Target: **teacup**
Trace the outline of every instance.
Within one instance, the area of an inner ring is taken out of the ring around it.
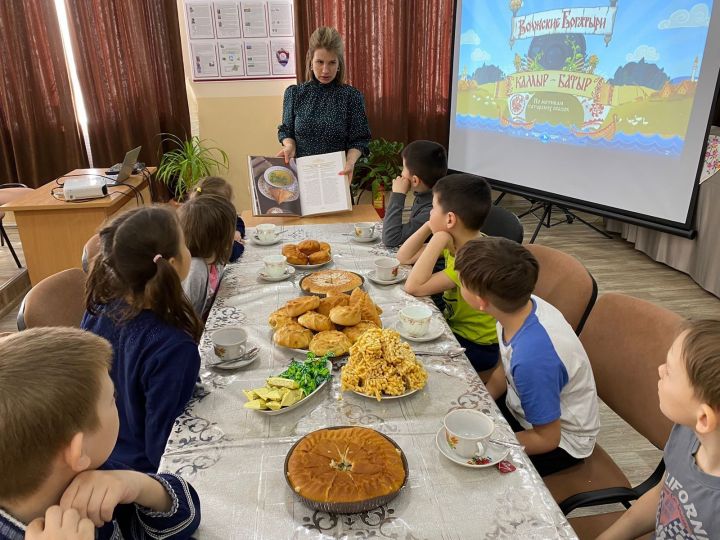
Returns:
[[[400,311],[399,316],[400,323],[407,334],[413,337],[421,337],[427,334],[432,316],[432,311],[429,307],[420,305],[406,307]]]
[[[267,276],[275,278],[278,278],[283,276],[286,270],[286,257],[283,255],[271,255],[263,258],[264,265],[264,271]]]
[[[244,329],[237,327],[226,327],[213,332],[211,337],[213,344],[215,355],[223,361],[235,359],[245,356],[247,344],[247,333]]]
[[[274,224],[268,223],[265,223],[257,225],[256,230],[258,239],[263,242],[271,242],[277,239],[278,232],[277,231],[277,226]]]
[[[395,279],[397,277],[400,264],[397,258],[387,257],[376,258],[374,262],[376,271],[376,275],[379,280],[388,281]]]
[[[355,223],[354,228],[355,236],[359,238],[367,239],[373,237],[375,229],[375,224],[371,222],[367,222],[363,223]]]
[[[453,451],[464,458],[471,458],[476,455],[482,456],[485,452],[484,442],[494,431],[494,421],[482,412],[470,409],[458,409],[450,412],[444,418],[445,437],[448,444]]]

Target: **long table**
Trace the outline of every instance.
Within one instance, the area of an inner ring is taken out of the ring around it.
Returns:
[[[261,247],[249,244],[240,262],[227,267],[200,346],[203,363],[200,386],[183,415],[176,421],[160,469],[177,473],[189,480],[200,494],[203,519],[196,537],[201,540],[307,538],[386,539],[577,538],[522,449],[512,449],[509,459],[517,470],[503,474],[497,468],[469,469],[448,461],[436,448],[435,439],[445,413],[454,408],[478,409],[492,416],[498,425],[494,437],[517,441],[466,358],[448,354],[459,347],[448,327],[439,340],[414,346],[432,354],[419,356],[430,376],[424,390],[402,399],[379,401],[340,391],[339,373],[335,371],[331,383],[298,408],[274,417],[243,408],[246,400],[240,390],[262,386],[267,377],[281,372],[293,356],[292,351],[273,345],[266,320],[269,314],[300,293],[298,272],[293,280],[276,283],[262,283],[257,276],[264,256],[279,252],[279,246]],[[403,449],[409,464],[409,481],[395,500],[366,514],[336,515],[313,511],[300,502],[284,481],[283,464],[290,447],[302,436],[319,428],[340,425],[367,426],[390,436]],[[335,266],[364,274],[373,267],[373,258],[390,253],[381,243],[359,244],[344,236],[352,230],[349,224],[292,226],[284,229],[283,240],[293,243],[310,237],[331,242]],[[227,325],[241,325],[249,331],[251,342],[261,348],[258,359],[246,368],[227,373],[205,367],[205,362],[213,356],[210,333]],[[428,300],[412,298],[400,286],[377,286],[366,280],[365,288],[384,311],[382,318],[386,328],[395,325],[398,311],[409,303],[425,303],[435,309],[435,317],[443,318]]]

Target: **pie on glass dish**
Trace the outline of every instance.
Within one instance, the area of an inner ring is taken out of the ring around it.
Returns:
[[[340,513],[355,513],[368,511],[388,502],[397,495],[407,480],[408,471],[406,459],[401,449],[388,437],[372,429],[361,427],[334,427],[317,430],[305,436],[292,447],[285,461],[286,479],[290,487],[306,504],[315,509]]]
[[[345,270],[331,269],[314,272],[304,277],[300,283],[300,287],[306,292],[318,295],[326,295],[336,293],[348,293],[363,285],[363,279],[359,274]]]

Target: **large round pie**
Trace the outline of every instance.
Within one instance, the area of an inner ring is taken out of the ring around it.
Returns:
[[[348,293],[359,287],[363,284],[363,278],[359,275],[350,271],[335,269],[329,269],[312,273],[303,278],[300,284],[302,289],[309,293],[316,294],[326,295],[330,293]]]
[[[290,487],[304,499],[318,503],[355,503],[376,500],[376,507],[387,502],[379,499],[396,495],[406,480],[406,468],[402,451],[387,438],[374,430],[360,427],[325,428],[308,434],[292,448],[286,462],[286,473]]]

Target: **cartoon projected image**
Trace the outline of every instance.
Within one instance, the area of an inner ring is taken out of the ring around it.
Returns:
[[[632,150],[671,156],[679,155],[682,151],[703,58],[713,0],[667,0],[659,3],[628,0],[501,0],[482,2],[463,2],[456,115],[456,127],[492,131],[550,142]]]

